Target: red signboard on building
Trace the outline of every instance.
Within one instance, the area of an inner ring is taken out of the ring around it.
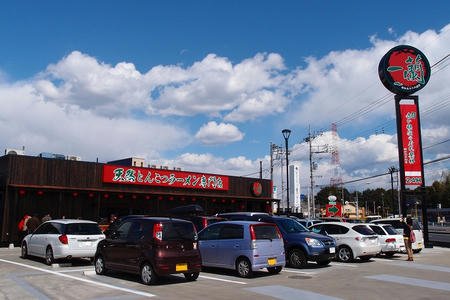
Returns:
[[[341,217],[342,215],[342,205],[340,204],[327,204],[326,207],[326,217]]]
[[[115,183],[139,185],[160,186],[168,187],[187,188],[213,190],[229,190],[229,180],[228,176],[178,171],[165,170],[161,169],[154,169],[131,167],[108,165],[103,165],[103,183]]]
[[[403,160],[405,176],[404,181],[405,185],[422,185],[423,181],[422,159],[421,154],[421,149],[419,133],[419,127],[417,107],[415,104],[400,104],[401,124],[401,129],[402,143],[404,162]]]

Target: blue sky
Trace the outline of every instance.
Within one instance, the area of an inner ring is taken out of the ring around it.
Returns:
[[[28,155],[50,152],[79,155],[86,161],[105,161],[132,156],[145,157],[149,164],[176,166],[189,170],[238,175],[258,172],[260,160],[268,170],[269,143],[283,144],[281,129],[291,128],[291,162],[301,165],[302,185],[308,186],[308,153],[303,140],[310,124],[313,131],[320,130],[325,133],[313,141],[317,147],[332,143],[330,125],[380,99],[393,98],[378,79],[377,66],[383,54],[398,44],[407,43],[422,50],[432,65],[450,53],[450,4],[446,1],[302,1],[80,1],[73,2],[51,1],[13,1],[0,3],[0,102],[3,108],[0,114],[0,145],[5,148],[25,148]],[[386,100],[367,114],[357,116],[350,122],[338,122],[340,162],[343,181],[385,172],[389,166],[398,164],[394,119],[394,102]],[[420,92],[424,146],[430,146],[450,139],[449,105],[450,89],[447,84],[450,73],[447,59],[433,70],[429,85]],[[332,173],[331,154],[316,155],[318,183],[327,184]],[[435,159],[449,154],[449,142],[426,149],[426,159]],[[443,170],[448,170],[448,162],[431,165],[427,176],[438,180]],[[371,182],[374,187],[387,187],[388,182]]]

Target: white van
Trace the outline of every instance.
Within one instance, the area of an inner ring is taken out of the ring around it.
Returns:
[[[413,219],[413,230],[415,234],[416,238],[416,242],[412,243],[412,249],[414,253],[417,253],[421,251],[424,245],[423,236],[422,226],[418,220],[417,219]],[[403,225],[401,221],[401,218],[389,218],[387,219],[380,219],[371,221],[370,223],[381,224],[391,224],[399,233],[403,235]]]

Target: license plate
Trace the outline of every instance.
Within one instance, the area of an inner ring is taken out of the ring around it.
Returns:
[[[335,247],[330,247],[329,249],[329,253],[335,253]]]
[[[92,246],[92,242],[83,242],[80,244],[84,247],[91,247]]]
[[[268,264],[271,265],[277,264],[276,263],[276,258],[269,258],[268,260]]]
[[[422,243],[418,243],[418,247],[421,248],[422,248]]]
[[[176,271],[187,271],[188,267],[187,269],[187,263],[182,263],[184,264],[176,264]]]

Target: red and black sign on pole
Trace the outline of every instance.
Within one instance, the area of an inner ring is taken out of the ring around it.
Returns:
[[[413,47],[405,45],[401,45],[393,48],[386,53],[380,61],[378,70],[379,76],[384,86],[389,90],[395,94],[395,101],[400,175],[401,180],[401,212],[404,218],[407,214],[407,209],[405,196],[406,192],[406,186],[420,186],[422,197],[422,214],[423,220],[425,245],[429,247],[425,191],[425,181],[423,169],[423,158],[419,109],[418,96],[411,95],[424,87],[427,83],[431,74],[431,69],[428,61],[424,54],[419,50]]]

